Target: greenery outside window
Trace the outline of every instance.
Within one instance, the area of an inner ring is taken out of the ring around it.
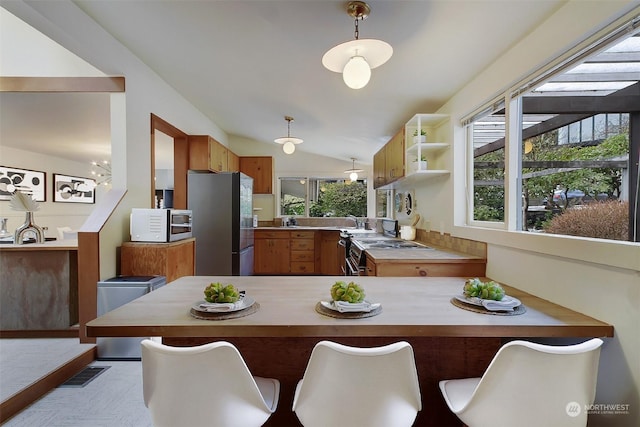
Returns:
[[[505,152],[504,148],[505,134],[505,120],[504,109],[502,112],[488,113],[475,118],[469,125],[469,130],[473,163],[473,182],[468,186],[473,189],[471,202],[472,220],[477,221],[500,223],[504,222],[505,202]]]
[[[318,178],[308,177],[280,177],[280,191],[279,216],[288,216],[329,217],[344,217],[348,216],[365,217],[367,213],[367,189],[366,180],[359,180],[352,182],[347,179]]]
[[[587,57],[574,67],[556,75],[522,96],[522,113],[520,121],[522,132],[520,169],[522,202],[520,230],[616,240],[633,240],[630,233],[630,190],[638,187],[632,183],[629,167],[631,144],[630,117],[638,113],[640,82],[640,36],[621,39],[603,51]],[[635,59],[635,63],[621,69],[618,61],[622,58]],[[634,144],[639,144],[638,128]],[[597,72],[589,72],[596,65]]]
[[[557,66],[556,71],[536,76],[514,88],[508,98],[514,100],[504,109],[506,94],[498,98],[493,104],[462,122],[468,130],[470,168],[473,172],[468,216],[473,224],[478,221],[505,222],[506,229],[616,240],[639,241],[640,220],[637,210],[639,172],[635,161],[640,155],[640,32],[636,30],[634,35],[625,31],[615,37],[605,38],[601,45],[593,44],[587,47],[581,57],[568,59],[565,65]],[[517,191],[505,194],[505,180],[516,185]],[[518,213],[505,219],[504,211]]]

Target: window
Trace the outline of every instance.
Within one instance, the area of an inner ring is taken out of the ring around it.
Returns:
[[[469,188],[473,188],[472,209],[472,221],[504,222],[504,207],[505,188],[504,184],[505,174],[505,152],[504,148],[505,138],[505,114],[497,112],[479,116],[468,125],[471,138],[471,149],[473,161],[473,182],[469,184]]]
[[[282,216],[306,216],[307,186],[307,182],[306,178],[298,177],[294,177],[290,178],[280,178],[280,210],[279,214]]]
[[[637,91],[640,63],[637,70],[635,81],[628,80],[630,74],[619,75],[603,66],[610,59],[620,60],[623,50],[628,58],[635,54],[636,60],[640,59],[640,37],[631,37],[598,54],[588,57],[580,64],[568,71],[551,77],[549,81],[522,95],[522,113],[521,117],[522,137],[521,159],[522,230],[618,240],[629,240],[629,174],[628,165],[630,148],[629,113],[639,101]],[[584,70],[584,64],[599,64],[599,74],[583,74],[574,70]]]
[[[503,222],[507,229],[618,240],[640,241],[640,221],[637,210],[639,172],[635,161],[640,153],[640,34],[637,19],[630,24],[635,28],[631,35],[626,24],[597,43],[587,43],[581,52],[568,55],[557,64],[515,87],[509,95],[505,94],[462,122],[467,128],[469,171],[473,174],[468,180],[468,217],[472,225],[480,221],[498,223]],[[509,185],[509,193],[505,193],[505,182],[516,186]]]
[[[366,180],[358,180],[353,182],[343,179],[312,178],[304,177],[280,177],[280,206],[279,215],[284,216],[335,217],[344,217],[352,215],[358,217],[367,217],[367,189]]]

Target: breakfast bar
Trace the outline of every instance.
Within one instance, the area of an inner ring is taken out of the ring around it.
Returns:
[[[78,323],[78,250],[77,239],[49,241],[42,243],[14,244],[6,241],[0,245],[0,271],[3,275],[0,279],[0,333],[5,337],[51,336],[77,336],[77,330],[73,330],[73,325]]]
[[[183,346],[225,339],[237,346],[254,375],[278,378],[282,385],[279,408],[266,425],[298,425],[291,406],[296,382],[302,377],[313,346],[322,339],[358,346],[378,346],[402,340],[408,341],[414,349],[424,408],[419,414],[415,425],[459,425],[457,418],[449,413],[436,385],[440,379],[481,376],[495,353],[506,340],[521,338],[532,339],[561,339],[581,341],[594,337],[613,337],[613,326],[595,319],[505,285],[506,294],[522,301],[522,309],[516,314],[482,312],[461,308],[453,303],[456,295],[460,296],[466,277],[358,277],[354,280],[365,289],[367,301],[381,304],[382,311],[374,316],[359,318],[342,318],[324,314],[316,309],[318,302],[330,300],[330,286],[338,280],[350,280],[341,276],[190,276],[183,277],[87,323],[87,335],[93,337],[160,336],[165,344]],[[231,283],[256,301],[257,306],[246,316],[222,320],[200,320],[191,314],[191,306],[204,298],[203,289],[212,282]]]

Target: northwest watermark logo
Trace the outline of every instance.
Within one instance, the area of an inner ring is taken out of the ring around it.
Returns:
[[[572,401],[567,404],[565,408],[567,415],[571,417],[575,417],[579,416],[582,411],[581,405],[578,403],[574,401]]]
[[[630,404],[616,403],[610,403],[604,404],[600,403],[596,404],[582,405],[574,401],[572,401],[566,404],[565,410],[568,416],[572,417],[576,417],[584,412],[588,414],[611,415],[628,415],[629,413]]]

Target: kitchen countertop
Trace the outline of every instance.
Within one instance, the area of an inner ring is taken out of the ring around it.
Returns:
[[[336,319],[319,315],[313,308],[319,300],[328,300],[331,285],[338,280],[344,280],[344,276],[233,276],[186,276],[170,283],[87,323],[87,336],[161,336],[222,337],[243,336],[247,337],[292,336],[394,336],[521,337],[569,336],[574,337],[613,336],[613,326],[511,287],[504,285],[506,293],[521,300],[527,309],[525,314],[514,316],[496,316],[479,314],[457,308],[448,301],[454,296],[461,293],[465,277],[360,277],[356,280],[362,285],[371,301],[382,303],[383,311],[381,315],[363,319]],[[203,299],[203,290],[210,282],[231,283],[251,296],[260,304],[259,310],[251,315],[231,320],[221,321],[198,320],[189,315],[191,304]],[[398,298],[398,295],[411,295],[410,299]]]
[[[0,251],[31,251],[54,250],[78,250],[78,243],[77,239],[66,239],[64,240],[59,240],[47,241],[43,243],[28,243],[24,244],[4,243],[0,244]]]
[[[296,231],[303,230],[316,231],[320,230],[333,231],[346,231],[354,233],[369,233],[374,234],[378,232],[375,230],[367,230],[359,228],[347,227],[325,226],[317,226],[297,225],[295,226],[265,226],[255,227],[254,230],[279,231]]]

